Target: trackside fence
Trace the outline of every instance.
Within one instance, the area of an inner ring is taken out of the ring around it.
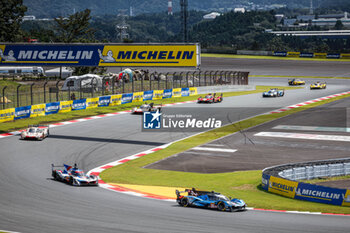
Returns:
[[[97,82],[92,79],[90,87],[83,87],[81,83],[79,90],[68,87],[68,90],[62,91],[64,80],[60,80],[56,81],[52,80],[30,81],[21,82],[21,84],[15,85],[4,85],[0,86],[0,109],[5,109],[51,102],[64,101],[88,98],[93,98],[99,96],[119,94],[140,92],[152,90],[160,90],[208,86],[233,85],[248,85],[248,78],[249,72],[233,71],[191,71],[187,72],[159,73],[158,72],[150,73],[145,73],[134,75],[131,79],[127,78],[120,78],[116,76],[105,76],[102,82],[102,86],[97,86]]]

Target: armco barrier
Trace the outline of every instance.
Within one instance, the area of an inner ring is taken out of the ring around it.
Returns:
[[[328,177],[350,175],[350,158],[346,159],[327,160],[301,163],[280,165],[264,169],[262,173],[262,188],[267,191],[291,198],[308,201],[329,204],[344,206],[350,206],[350,189],[344,189],[334,188],[301,182],[298,180],[308,180],[323,177]]]

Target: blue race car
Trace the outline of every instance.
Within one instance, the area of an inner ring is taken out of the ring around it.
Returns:
[[[223,195],[219,193],[212,191],[200,191],[193,188],[191,189],[185,189],[185,191],[180,191],[176,190],[177,201],[180,206],[189,207],[187,206],[201,207],[205,208],[216,209],[223,211],[229,210],[231,213],[233,210],[237,211],[241,210],[245,210],[246,204],[243,200],[239,199],[230,199]],[[183,193],[187,193],[189,195],[180,195]]]
[[[262,96],[265,97],[280,97],[284,96],[284,89],[280,89],[275,88],[271,89],[268,91],[263,92]]]

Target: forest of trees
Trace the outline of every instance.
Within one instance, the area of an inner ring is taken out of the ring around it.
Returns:
[[[189,11],[188,29],[189,42],[199,42],[202,48],[215,49],[233,53],[237,50],[262,50],[275,51],[279,50],[290,51],[313,52],[350,52],[350,39],[323,39],[317,38],[301,39],[296,37],[286,36],[275,36],[266,32],[266,29],[276,30],[277,23],[275,17],[276,11],[252,11],[244,13],[240,13],[228,12],[218,17],[214,20],[203,20],[204,11]],[[122,18],[111,15],[99,16],[92,16],[90,9],[71,14],[67,19],[60,18],[48,21],[28,21],[11,25],[0,23],[0,28],[3,28],[1,36],[1,41],[15,42],[26,41],[26,38],[35,38],[42,42],[107,42],[112,43],[121,42],[115,27],[122,22]],[[179,12],[172,15],[163,12],[157,13],[141,14],[137,16],[124,18],[128,28],[127,32],[130,36],[122,41],[126,43],[173,42],[182,42],[181,27],[181,18]],[[15,22],[22,16],[27,9],[17,0],[8,0],[6,7],[7,13],[12,10],[17,13],[11,14],[2,13]]]

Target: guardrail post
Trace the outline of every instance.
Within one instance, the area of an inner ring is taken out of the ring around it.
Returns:
[[[160,81],[162,73],[158,73],[157,85],[157,89],[160,90]]]
[[[4,88],[2,90],[2,97],[3,109],[5,109],[5,90],[7,87],[8,86],[4,86]]]
[[[173,73],[172,84],[172,88],[175,88],[175,84],[174,86],[175,82],[174,77],[176,76],[176,72]]]
[[[199,71],[198,76],[198,87],[201,86],[201,75],[202,71]]]
[[[31,103],[32,106],[33,104],[33,87],[35,84],[36,83],[32,83],[30,87]]]
[[[144,72],[141,76],[141,91],[144,91],[144,82],[145,74]]]
[[[47,80],[44,84],[43,88],[44,90],[44,103],[46,103],[46,86],[48,82]]]
[[[207,73],[210,71],[205,71],[204,74],[204,86],[207,86]]]
[[[220,74],[220,85],[224,84],[223,83],[223,73],[226,71],[221,71]]]
[[[168,89],[168,77],[169,73],[168,71],[165,75],[166,79],[166,82],[165,89]]]
[[[154,73],[151,73],[149,76],[149,90],[152,90],[152,76],[154,79]]]
[[[185,72],[180,72],[179,76],[180,75],[181,76],[180,83],[180,88],[182,88],[182,81],[183,73]]]
[[[213,85],[214,81],[213,83],[213,80],[214,79],[212,73],[216,71],[210,71],[210,77],[209,84],[210,86]]]
[[[59,101],[59,90],[58,86],[60,81],[57,81],[56,86],[56,101]]]
[[[93,77],[91,80],[90,87],[91,85],[91,98],[95,97],[94,96],[94,86],[93,81],[97,78]]]
[[[189,70],[186,74],[186,86],[188,89],[189,85],[189,77],[188,76],[190,72]]]
[[[80,98],[78,99],[82,99],[82,79],[80,79],[79,82],[79,93],[80,91],[79,95],[80,93]]]
[[[20,100],[19,93],[19,89],[22,85],[23,84],[19,84],[17,87],[17,107],[21,106],[20,105]]]
[[[195,85],[195,77],[196,71],[195,70],[192,74],[193,76],[192,81],[193,83],[192,82],[192,87],[196,86]]]

